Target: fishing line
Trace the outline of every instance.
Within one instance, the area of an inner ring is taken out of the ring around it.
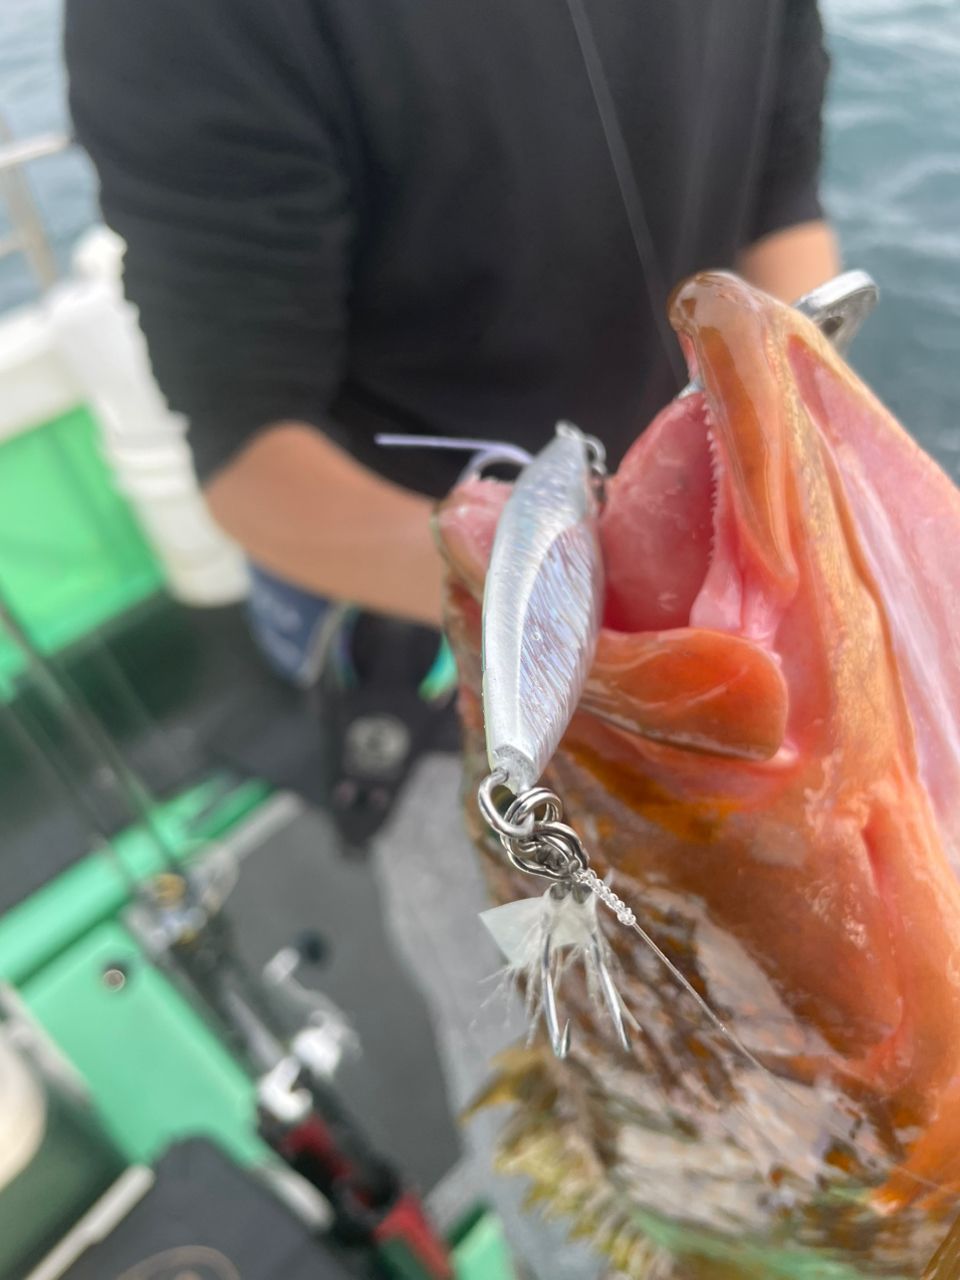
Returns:
[[[139,821],[159,852],[166,870],[181,874],[175,851],[157,820],[154,800],[141,780],[129,767],[110,736],[88,709],[64,672],[58,670],[36,647],[0,591],[0,629],[6,632],[18,651],[44,700],[59,713],[75,740],[85,748],[94,762],[108,773],[133,817]],[[101,833],[103,824],[98,820],[96,830]]]
[[[581,0],[565,0],[591,90],[643,277],[645,289],[662,347],[679,387],[686,383],[686,372],[674,334],[666,319],[666,310],[669,293],[659,262],[633,166],[590,20]]]
[[[192,741],[186,741],[186,735],[178,733],[175,742],[172,735],[158,723],[127,673],[100,635],[92,634],[76,650],[96,665],[97,672],[109,686],[111,694],[119,705],[130,718],[130,722],[146,735],[149,754],[154,757],[157,767],[165,769],[170,777],[176,778],[200,765],[201,761]]]
[[[67,793],[81,811],[92,832],[121,875],[129,892],[134,895],[140,892],[141,886],[118,852],[107,833],[107,826],[93,804],[89,791],[64,763],[58,760],[57,748],[38,720],[21,705],[15,709],[4,700],[0,698],[0,714],[6,721],[13,737],[44,774]]]
[[[726,1024],[639,922],[634,911],[590,868],[572,877],[579,883],[586,885],[613,913],[620,924],[636,933],[655,957],[687,994],[691,996],[699,1009],[722,1035],[750,1065],[776,1081],[776,1076],[765,1067]]]

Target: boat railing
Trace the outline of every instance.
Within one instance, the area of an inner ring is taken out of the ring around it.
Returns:
[[[24,166],[40,159],[61,153],[72,145],[72,138],[67,133],[51,132],[20,140],[14,137],[5,119],[0,115],[0,199],[6,207],[12,229],[0,239],[0,258],[19,253],[25,257],[41,289],[45,290],[57,282],[60,272],[37,203],[23,172]]]

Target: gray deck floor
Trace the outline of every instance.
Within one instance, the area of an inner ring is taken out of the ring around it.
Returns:
[[[240,878],[228,904],[246,961],[259,965],[302,928],[316,928],[331,944],[328,962],[304,973],[348,1014],[361,1040],[361,1056],[341,1069],[337,1086],[370,1135],[429,1195],[434,1212],[447,1223],[478,1200],[494,1204],[505,1224],[512,1246],[533,1274],[546,1280],[584,1280],[599,1273],[597,1261],[584,1246],[570,1246],[561,1227],[520,1212],[523,1182],[492,1175],[492,1148],[500,1118],[494,1113],[464,1129],[453,1119],[485,1083],[493,1054],[525,1034],[520,1007],[496,992],[500,959],[477,914],[487,905],[478,867],[461,825],[459,760],[448,755],[422,759],[368,861],[344,861],[325,815],[289,796],[281,821],[245,850]]]

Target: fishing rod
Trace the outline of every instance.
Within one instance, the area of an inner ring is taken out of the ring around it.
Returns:
[[[7,632],[42,695],[92,757],[107,772],[161,855],[161,872],[146,881],[138,879],[120,857],[86,787],[61,761],[51,736],[25,706],[0,705],[18,741],[49,775],[61,783],[78,805],[123,876],[133,902],[129,923],[149,955],[189,989],[194,1003],[244,1062],[257,1083],[257,1125],[262,1136],[292,1168],[318,1189],[333,1208],[333,1233],[342,1244],[370,1249],[388,1272],[406,1280],[450,1280],[452,1273],[447,1249],[430,1224],[421,1202],[391,1163],[379,1155],[340,1101],[331,1081],[352,1035],[341,1013],[320,993],[304,989],[293,979],[304,946],[288,948],[270,961],[262,975],[253,974],[236,954],[230,923],[222,913],[223,893],[210,894],[211,880],[181,865],[158,820],[153,797],[64,673],[40,653],[7,601],[0,596],[0,632]]]

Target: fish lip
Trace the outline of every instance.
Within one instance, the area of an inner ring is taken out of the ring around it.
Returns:
[[[729,477],[729,494],[740,554],[749,564],[752,576],[763,582],[764,591],[784,602],[794,594],[798,584],[798,571],[792,545],[788,499],[791,444],[787,407],[790,372],[784,365],[783,347],[785,316],[792,324],[797,317],[790,308],[729,273],[709,272],[696,275],[679,285],[671,297],[670,320],[702,383],[713,436]]]

